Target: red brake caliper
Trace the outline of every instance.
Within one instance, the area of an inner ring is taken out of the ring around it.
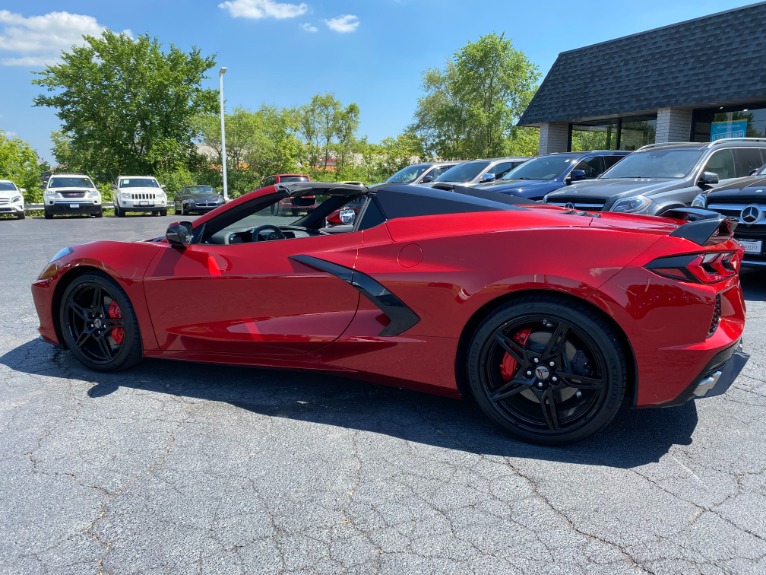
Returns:
[[[500,368],[502,377],[505,382],[510,381],[514,375],[518,367],[518,363],[507,351],[503,357]],[[522,346],[526,345],[527,340],[531,333],[531,328],[525,328],[515,333],[512,337],[513,341]]]
[[[109,307],[108,312],[109,318],[114,319],[121,319],[122,317],[120,308],[116,301],[112,300]],[[111,335],[117,345],[119,345],[122,343],[124,336],[124,329],[120,327],[112,328]]]

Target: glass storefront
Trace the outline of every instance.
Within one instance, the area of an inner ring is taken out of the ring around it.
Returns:
[[[707,142],[724,137],[766,137],[766,104],[752,106],[745,108],[723,108],[694,110],[692,131],[694,141]]]
[[[656,115],[648,116],[626,117],[608,121],[570,124],[570,151],[601,150],[635,150],[646,144],[654,143],[656,135]]]

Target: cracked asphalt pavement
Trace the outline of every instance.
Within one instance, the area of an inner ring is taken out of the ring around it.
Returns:
[[[173,217],[134,216],[125,218],[0,220],[0,385],[0,574],[183,574],[187,573],[382,574],[444,573],[449,574],[766,574],[766,271],[742,272],[748,308],[746,348],[753,356],[728,394],[670,409],[624,410],[603,433],[568,448],[541,448],[517,442],[489,423],[472,404],[322,375],[147,360],[127,373],[96,374],[37,338],[37,318],[28,286],[60,247],[101,238],[131,240],[161,235]]]

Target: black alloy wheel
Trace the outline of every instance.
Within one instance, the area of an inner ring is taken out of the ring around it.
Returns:
[[[66,289],[63,295],[59,311],[61,330],[64,342],[73,355],[85,366],[96,371],[109,372],[128,368],[139,362],[142,357],[142,347],[135,312],[125,292],[112,280],[101,274],[86,274],[75,279]]]
[[[623,351],[610,326],[599,316],[584,306],[560,302],[551,297],[538,296],[526,298],[500,307],[484,320],[474,335],[470,347],[467,367],[470,387],[478,404],[487,415],[514,435],[526,441],[548,445],[558,445],[579,441],[604,428],[618,412],[625,393],[627,368]]]

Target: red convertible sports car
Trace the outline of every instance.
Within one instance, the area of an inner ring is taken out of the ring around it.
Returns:
[[[511,196],[457,187],[451,191],[392,184],[368,188],[343,184],[299,183],[271,186],[249,193],[190,222],[172,223],[164,237],[129,243],[102,241],[61,249],[32,286],[43,339],[66,348],[87,367],[104,372],[128,368],[145,357],[325,371],[444,395],[473,397],[489,418],[524,440],[550,445],[578,441],[608,425],[624,401],[639,407],[676,405],[693,398],[721,394],[731,385],[749,357],[740,350],[746,312],[737,272],[744,252],[732,236],[732,223],[714,212],[680,208],[664,218],[611,213],[591,213],[533,203]],[[271,215],[271,207],[285,198],[316,195],[318,207],[297,220]],[[330,230],[324,228],[326,215],[355,200],[360,207],[352,225]]]

